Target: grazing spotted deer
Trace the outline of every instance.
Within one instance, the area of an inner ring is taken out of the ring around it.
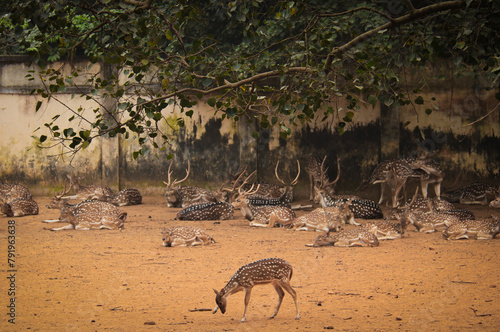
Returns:
[[[259,227],[273,227],[278,224],[283,226],[290,225],[293,219],[295,219],[295,214],[291,208],[281,205],[262,205],[258,206],[251,204],[251,200],[249,197],[259,190],[259,184],[255,190],[253,190],[253,186],[249,189],[245,191],[242,191],[243,185],[238,190],[239,194],[232,204],[235,208],[239,208],[243,216],[250,221],[250,226]]]
[[[125,221],[126,221],[127,213],[122,211],[113,204],[96,200],[89,200],[80,203],[73,207],[63,208],[61,210],[60,222],[68,222],[69,225],[58,228],[50,229],[54,231],[73,229],[79,230],[102,229],[121,229]]]
[[[122,206],[137,205],[142,203],[142,196],[140,192],[136,189],[131,188],[127,188],[122,190],[119,192],[111,196],[106,196],[104,201],[106,201],[117,206]]]
[[[15,199],[20,198],[32,199],[32,195],[28,188],[22,185],[18,184],[2,184],[4,183],[0,184],[0,198],[4,203],[8,203]]]
[[[216,296],[216,303],[217,305],[213,311],[214,315],[219,308],[223,314],[226,312],[227,302],[227,298],[233,294],[243,290],[245,291],[245,297],[244,301],[245,305],[244,313],[241,322],[246,322],[247,309],[250,299],[252,288],[257,285],[272,284],[279,297],[277,306],[274,313],[270,318],[274,318],[277,314],[281,305],[284,295],[283,288],[291,295],[294,301],[296,309],[296,320],[300,319],[300,315],[296,292],[290,284],[293,272],[292,266],[285,260],[278,258],[269,258],[256,261],[252,263],[240,267],[237,272],[233,275],[228,283],[219,292],[214,289]]]
[[[321,163],[318,159],[314,157],[310,157],[306,166],[306,171],[309,175],[310,187],[310,195],[309,200],[319,203],[319,198],[317,195],[317,189],[320,188],[323,190],[325,190],[328,195],[334,195],[336,189],[335,187],[340,177],[340,159],[341,158],[337,157],[337,176],[335,180],[331,182],[330,181],[327,175],[327,169],[324,169],[324,164],[327,158],[326,154]]]
[[[292,229],[296,231],[307,231],[309,230],[322,231],[328,234],[332,231],[339,232],[341,225],[352,224],[354,219],[354,215],[347,206],[347,202],[342,207],[330,207],[318,208],[304,215],[295,219],[292,223],[293,227]]]
[[[495,217],[493,221],[477,220],[470,220],[460,221],[455,223],[451,225],[443,231],[443,235],[447,240],[470,239],[493,239],[500,231],[500,219]]]
[[[178,185],[185,181],[189,177],[190,171],[190,163],[188,160],[188,167],[186,171],[186,175],[183,179],[179,180],[172,180],[172,176],[173,170],[171,170],[172,162],[170,163],[168,171],[168,178],[167,182],[163,181],[166,186],[166,191],[165,195],[167,199],[167,207],[180,207],[184,208],[194,204],[199,204],[203,203],[216,202],[217,200],[214,196],[211,191],[202,188],[194,187],[182,187]]]
[[[379,244],[378,238],[371,232],[363,228],[359,227],[358,228],[342,230],[336,233],[331,233],[328,235],[321,235],[317,237],[314,244],[309,244],[305,246],[321,247],[322,246],[337,246],[341,247],[362,246],[368,246],[372,247],[380,245]]]
[[[440,199],[441,193],[441,184],[444,178],[444,173],[441,169],[439,163],[432,159],[428,159],[430,156],[425,152],[416,158],[407,158],[405,159],[414,171],[413,177],[419,178],[423,197],[426,198],[428,197],[428,185],[433,183],[436,197]]]
[[[8,202],[3,202],[3,198],[0,198],[0,209],[2,213],[6,214],[7,217],[20,217],[28,215],[37,215],[39,212],[38,204],[30,198],[16,198],[7,203]]]
[[[62,199],[76,200],[77,199],[82,200],[93,199],[97,199],[101,200],[105,199],[105,197],[113,195],[113,191],[109,187],[101,185],[92,185],[82,186],[79,182],[81,178],[73,175],[67,175],[70,182],[69,190],[73,189],[76,193],[75,195],[62,197]]]
[[[181,220],[228,220],[233,218],[234,212],[234,207],[230,203],[224,202],[212,202],[206,203],[194,204],[184,208],[177,213],[176,219]]]
[[[462,187],[453,191],[446,193],[445,197],[448,201],[453,202],[458,202],[462,204],[473,204],[488,205],[488,203],[500,195],[499,187],[491,184],[479,182],[475,182],[468,185]]]
[[[199,228],[188,226],[175,226],[168,229],[164,229],[162,233],[162,242],[163,246],[167,247],[190,246],[206,245],[208,244],[215,243],[214,239],[204,231]]]

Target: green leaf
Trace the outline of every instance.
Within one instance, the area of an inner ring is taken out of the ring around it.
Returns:
[[[424,104],[424,100],[422,96],[418,96],[415,100],[415,103],[419,105],[423,105]]]
[[[375,107],[378,101],[377,97],[372,95],[369,95],[367,99],[368,103],[372,105],[374,107]]]
[[[258,139],[259,137],[259,132],[255,131],[253,131],[252,134],[251,134],[254,139]]]
[[[214,107],[216,103],[216,99],[213,97],[212,97],[207,100],[207,104],[212,107]]]
[[[429,115],[433,112],[433,110],[428,108],[425,110],[425,112],[428,116]]]
[[[207,87],[211,85],[213,81],[212,78],[210,78],[206,77],[202,79],[202,83],[204,87]]]
[[[42,143],[46,141],[47,137],[46,135],[41,135],[39,139],[40,141],[40,143]]]
[[[42,101],[38,101],[36,105],[36,109],[35,112],[37,112],[40,108],[42,105]]]

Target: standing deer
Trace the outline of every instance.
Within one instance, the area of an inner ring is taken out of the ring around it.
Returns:
[[[325,169],[324,168],[324,164],[327,158],[326,154],[321,163],[320,163],[318,159],[314,157],[310,157],[307,165],[306,170],[309,175],[310,187],[310,195],[309,200],[316,202],[319,202],[319,197],[317,197],[317,191],[319,187],[321,190],[325,190],[328,195],[335,195],[335,186],[339,179],[340,175],[340,159],[341,158],[337,157],[337,176],[334,181],[330,182]]]
[[[113,191],[109,187],[101,185],[92,185],[82,186],[79,182],[81,178],[73,175],[67,175],[70,182],[69,190],[73,189],[76,193],[75,195],[62,197],[62,199],[68,199],[72,200],[77,199],[81,200],[94,199],[98,199],[102,200],[106,198],[105,197],[113,195]]]
[[[215,243],[215,240],[204,231],[199,228],[188,226],[175,226],[168,229],[164,229],[162,233],[162,242],[163,246],[167,247],[188,246],[206,245],[208,244]]]
[[[247,309],[250,299],[252,288],[257,285],[272,284],[279,296],[278,303],[274,313],[270,318],[274,318],[277,314],[281,305],[284,295],[283,288],[291,295],[294,301],[296,309],[296,320],[300,319],[300,315],[296,292],[290,284],[293,272],[292,266],[285,260],[278,258],[266,258],[240,267],[236,273],[231,278],[224,288],[219,291],[215,290],[216,296],[216,303],[217,305],[213,311],[214,315],[219,308],[223,314],[226,312],[227,302],[227,298],[233,294],[243,290],[245,291],[245,297],[244,301],[245,305],[243,317],[240,322],[246,322]]]
[[[194,187],[182,187],[178,185],[185,181],[189,177],[190,171],[190,163],[188,160],[188,167],[186,171],[186,175],[183,179],[179,180],[172,180],[172,176],[173,170],[171,170],[172,162],[170,164],[168,170],[168,181],[163,183],[167,186],[165,195],[167,199],[167,207],[180,207],[184,208],[190,205],[203,203],[216,202],[217,200],[212,193],[208,190],[202,188]]]

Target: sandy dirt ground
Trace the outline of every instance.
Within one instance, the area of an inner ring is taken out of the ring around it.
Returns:
[[[291,231],[280,228],[251,228],[237,210],[233,221],[174,221],[178,209],[168,208],[164,196],[147,196],[142,205],[122,208],[128,213],[126,227],[121,231],[99,230],[50,232],[47,225],[40,220],[56,218],[59,211],[46,209],[49,197],[35,197],[40,206],[40,215],[17,218],[0,217],[1,318],[0,331],[103,331],[107,330],[138,331],[314,331],[332,330],[353,331],[461,331],[465,330],[496,331],[500,330],[500,239],[446,241],[441,233],[423,234],[415,232],[413,226],[403,239],[381,242],[379,247],[370,248],[306,247],[320,233]],[[216,302],[213,288],[220,290],[240,266],[267,257],[280,257],[290,262],[295,270],[291,282],[298,295],[301,318],[295,321],[295,309],[291,296],[287,293],[276,319],[269,319],[274,310],[278,297],[271,285],[260,286],[253,289],[246,323],[240,323],[243,313],[243,291],[228,298],[228,312],[211,314]],[[209,246],[168,248],[161,246],[161,229],[175,225],[191,225],[201,227],[218,242]],[[15,260],[9,268],[7,238],[9,220],[15,220]],[[481,219],[500,211],[480,206],[468,206]],[[11,307],[12,298],[15,304],[15,324],[9,323]],[[9,289],[15,292],[15,296],[9,295]]]

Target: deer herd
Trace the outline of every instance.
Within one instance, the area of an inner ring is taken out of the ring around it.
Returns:
[[[181,180],[173,179],[172,162],[168,168],[165,194],[168,208],[179,208],[175,220],[223,220],[234,219],[235,210],[239,210],[243,218],[249,220],[249,226],[266,228],[281,227],[294,231],[317,231],[322,233],[308,247],[335,246],[379,246],[380,241],[402,238],[408,226],[412,225],[416,231],[427,233],[440,231],[446,240],[471,239],[493,239],[500,231],[500,219],[493,216],[491,220],[476,220],[472,211],[457,208],[453,203],[489,205],[494,208],[500,208],[500,198],[499,187],[491,184],[475,182],[440,195],[444,173],[437,162],[425,153],[417,157],[385,161],[377,166],[368,180],[364,181],[357,191],[362,192],[370,185],[381,183],[380,198],[377,202],[359,196],[336,193],[336,185],[340,178],[340,158],[336,160],[337,169],[335,181],[329,180],[326,156],[321,160],[314,157],[309,158],[305,169],[309,176],[309,198],[314,204],[306,206],[293,205],[293,189],[300,177],[300,164],[297,160],[297,174],[291,182],[284,182],[279,174],[279,161],[275,168],[275,175],[279,184],[251,181],[257,171],[247,174],[247,166],[229,174],[229,180],[216,190],[181,185],[190,175],[191,165],[188,160],[185,176]],[[123,229],[128,214],[120,207],[142,203],[142,196],[138,190],[130,188],[115,193],[108,187],[100,185],[81,186],[79,177],[68,175],[69,184],[65,183],[63,192],[53,197],[47,208],[60,210],[58,218],[42,221],[46,223],[64,223],[68,225],[50,229],[54,231],[73,229],[80,230],[103,229]],[[241,290],[245,290],[245,309],[242,321],[246,320],[246,313],[252,287],[259,284],[272,284],[279,295],[278,303],[272,318],[278,313],[284,294],[283,288],[293,297],[297,313],[296,320],[300,317],[296,293],[290,285],[293,267],[287,262],[277,257],[254,262],[241,267],[222,290],[215,292],[217,306],[212,313],[220,309],[223,314],[226,309],[226,297]],[[19,217],[38,214],[39,209],[29,190],[22,184],[0,184],[0,211],[9,217]],[[179,225],[163,230],[163,247],[194,246],[216,243],[214,239],[200,228]],[[413,179],[419,181],[417,189],[411,199],[405,199],[407,183]],[[390,211],[385,216],[382,210],[386,186],[390,189]],[[429,199],[428,185],[433,185],[434,197]],[[301,214],[296,211],[309,209]]]

